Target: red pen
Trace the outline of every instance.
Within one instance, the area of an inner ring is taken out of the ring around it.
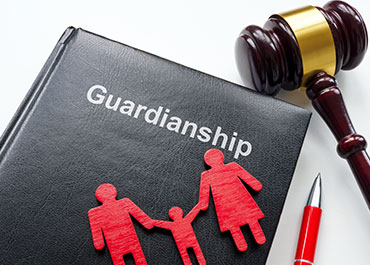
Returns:
[[[306,207],[304,208],[304,212],[301,227],[295,260],[294,261],[294,265],[313,265],[314,261],[315,251],[318,234],[322,210],[321,209],[321,177],[320,172],[314,182],[310,193]]]

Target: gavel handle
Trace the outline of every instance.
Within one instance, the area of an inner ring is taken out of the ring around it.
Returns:
[[[350,166],[370,210],[370,160],[366,150],[366,141],[364,137],[356,133],[346,109],[341,92],[337,85],[335,78],[323,72],[321,72],[316,75],[308,82],[306,91],[307,95],[311,100],[314,107],[329,127],[335,136],[338,142],[337,151],[339,155],[347,160]]]

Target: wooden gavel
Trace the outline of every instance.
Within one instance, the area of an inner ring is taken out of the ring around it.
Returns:
[[[276,95],[281,88],[285,90],[294,90],[301,87],[306,89],[306,93],[316,110],[328,125],[338,141],[337,151],[339,155],[347,160],[355,176],[370,209],[370,160],[366,150],[366,142],[365,138],[356,133],[348,114],[339,88],[333,76],[341,69],[348,70],[355,68],[362,60],[367,49],[368,39],[365,23],[356,9],[343,1],[333,1],[326,4],[323,8],[310,6],[277,15],[272,15],[262,28],[252,25],[245,28],[241,33],[236,42],[236,60],[239,72],[244,82],[261,93],[269,95]]]

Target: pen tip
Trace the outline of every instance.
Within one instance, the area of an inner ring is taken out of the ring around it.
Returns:
[[[314,186],[316,181],[320,187],[321,190],[321,184],[322,186],[321,182],[322,183],[321,173],[319,172],[314,182]]]
[[[321,192],[322,188],[321,173],[318,173],[318,174],[314,181],[310,194],[307,204],[307,205],[312,206],[314,206],[320,208],[321,206]]]

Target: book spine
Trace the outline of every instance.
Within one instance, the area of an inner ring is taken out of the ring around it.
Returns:
[[[9,124],[2,135],[0,139],[0,161],[1,161],[9,148],[12,142],[22,126],[28,115],[31,111],[34,105],[42,91],[51,74],[54,70],[60,59],[64,51],[66,46],[76,30],[74,27],[68,27],[63,34],[56,45],[33,84],[15,113]]]

